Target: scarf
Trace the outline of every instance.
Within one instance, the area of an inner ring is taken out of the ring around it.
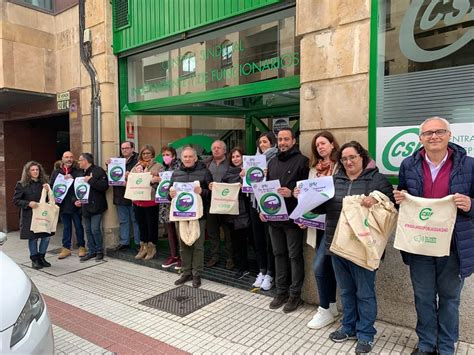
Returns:
[[[139,163],[143,168],[145,170],[152,164],[153,160],[146,161],[142,160],[139,160]]]
[[[335,163],[330,160],[331,161],[327,161],[319,160],[316,165],[315,167],[317,172],[317,177],[326,176],[331,176],[333,172],[334,164]]]

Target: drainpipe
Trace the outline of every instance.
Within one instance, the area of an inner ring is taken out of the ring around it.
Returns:
[[[92,153],[95,159],[95,163],[100,166],[102,163],[101,130],[101,124],[102,120],[101,113],[101,108],[100,85],[98,79],[96,70],[92,63],[92,47],[90,31],[85,29],[85,0],[79,0],[79,26],[80,48],[80,58],[89,75],[91,83],[91,141]]]

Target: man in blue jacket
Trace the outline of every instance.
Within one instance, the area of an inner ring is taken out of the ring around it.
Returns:
[[[460,296],[465,278],[471,275],[474,270],[474,212],[472,207],[474,194],[474,159],[466,155],[466,151],[458,145],[449,142],[451,135],[449,123],[444,118],[435,117],[425,120],[420,127],[420,141],[423,147],[402,162],[400,169],[398,191],[394,192],[396,202],[400,203],[404,198],[404,193],[426,198],[440,198],[454,194],[454,200],[458,209],[449,256],[441,257],[432,257],[402,252],[403,261],[410,267],[410,275],[414,291],[417,320],[416,331],[419,338],[418,347],[412,354],[436,354],[436,350],[441,354],[454,354],[459,330],[459,312]]]

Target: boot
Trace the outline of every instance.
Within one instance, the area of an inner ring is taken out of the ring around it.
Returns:
[[[62,251],[58,254],[58,259],[64,259],[68,257],[72,254],[70,249],[64,247],[60,250]]]
[[[153,258],[156,254],[157,251],[156,248],[155,244],[151,243],[153,242],[149,242],[146,248],[147,252],[146,256],[144,258],[145,260],[149,260]]]
[[[37,254],[39,263],[44,267],[51,267],[51,265],[45,258],[45,254]]]
[[[140,242],[140,248],[137,255],[136,254],[135,259],[143,259],[147,253],[147,250],[146,243],[142,242]]]
[[[42,269],[43,267],[44,266],[40,263],[38,255],[31,255],[30,258],[32,262],[32,268],[35,269]]]

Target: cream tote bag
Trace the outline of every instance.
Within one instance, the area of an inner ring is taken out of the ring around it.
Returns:
[[[212,185],[211,204],[209,213],[214,214],[239,215],[239,200],[238,200],[240,189],[241,183],[220,183],[214,182]]]
[[[33,208],[32,218],[30,228],[31,231],[35,233],[46,233],[50,234],[56,231],[56,228],[58,223],[59,213],[60,207],[55,204],[55,199],[52,190],[47,191],[43,188],[40,200],[37,208]],[[46,197],[48,194],[48,202],[46,202]]]
[[[129,173],[127,180],[126,190],[124,197],[133,201],[150,201],[152,200],[151,196],[152,188],[150,184],[151,183],[152,175],[149,171],[144,173]]]

